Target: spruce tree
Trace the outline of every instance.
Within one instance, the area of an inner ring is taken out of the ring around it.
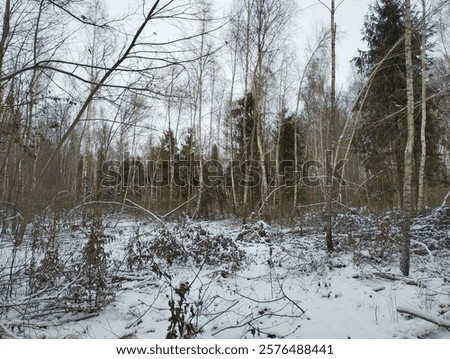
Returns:
[[[398,206],[403,207],[404,166],[407,132],[407,104],[405,50],[405,11],[402,0],[378,0],[371,5],[362,30],[363,40],[368,44],[368,50],[359,52],[359,56],[353,59],[360,73],[368,78],[377,66],[382,62],[371,82],[368,95],[363,105],[362,120],[356,134],[353,147],[362,160],[369,179],[368,188],[373,200],[378,202],[381,208]],[[433,103],[429,102],[428,111],[429,125],[426,134],[427,145],[430,149],[427,155],[428,180],[436,179],[436,169],[442,168],[442,162],[439,155],[438,148],[440,137],[439,125],[433,113]],[[422,81],[420,20],[414,11],[412,17],[412,57],[414,73],[414,88],[420,89]],[[414,115],[416,132],[414,151],[413,189],[417,189],[420,148],[420,106],[416,106]],[[415,91],[414,102],[420,104],[421,91]],[[427,92],[430,96],[434,91],[430,87]],[[428,44],[426,48],[430,49],[432,45]],[[390,55],[386,56],[391,51]]]

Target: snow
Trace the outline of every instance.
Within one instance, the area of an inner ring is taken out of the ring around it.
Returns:
[[[198,331],[196,338],[329,338],[450,338],[450,332],[426,320],[397,312],[398,308],[420,313],[445,323],[450,319],[450,261],[448,239],[440,235],[449,232],[448,223],[439,223],[436,212],[427,217],[418,219],[413,225],[412,278],[404,278],[398,274],[398,253],[393,242],[388,242],[375,218],[351,216],[336,222],[336,252],[329,256],[325,249],[325,238],[318,228],[301,236],[294,226],[270,225],[260,220],[244,224],[237,220],[169,222],[163,225],[159,222],[114,218],[104,221],[105,246],[113,278],[110,284],[115,288],[113,296],[103,308],[89,312],[85,320],[82,312],[62,312],[56,302],[47,302],[59,310],[53,312],[42,304],[14,306],[32,300],[25,296],[25,288],[15,290],[16,297],[7,299],[1,293],[0,335],[35,338],[166,338],[172,315],[170,302],[173,298],[173,308],[183,307],[185,321]],[[172,241],[171,249],[178,243],[187,250],[187,257],[165,259],[159,257],[147,262],[150,247],[165,235]],[[60,254],[67,262],[87,242],[83,232],[66,229],[60,232]],[[12,245],[3,238],[0,253],[1,288],[5,288],[12,257]],[[17,249],[15,265],[29,261],[29,244]],[[141,262],[129,262],[130,251],[141,256]],[[392,224],[384,234],[397,235],[396,227]],[[59,294],[48,293],[48,297],[64,298],[62,288]],[[48,314],[36,317],[31,312],[38,309]],[[392,274],[381,277],[374,273]],[[232,261],[239,258],[239,266]],[[203,261],[193,260],[194,255]]]

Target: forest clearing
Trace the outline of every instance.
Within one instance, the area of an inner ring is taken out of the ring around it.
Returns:
[[[113,1],[93,0],[3,0],[0,9],[0,338],[139,338],[167,339],[320,338],[439,338],[450,339],[450,54],[450,0],[405,0],[244,0],[141,0]],[[357,32],[360,43],[345,42]],[[363,27],[350,29],[357,19]]]

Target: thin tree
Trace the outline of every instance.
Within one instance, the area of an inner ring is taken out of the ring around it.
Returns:
[[[296,175],[295,180],[293,198],[293,210],[296,211],[299,194],[299,189],[301,181],[301,176],[299,175],[300,167],[299,149],[302,145],[298,142],[300,127],[300,106],[302,101],[302,97],[304,97],[304,88],[305,82],[307,82],[309,73],[314,66],[317,59],[328,45],[330,34],[329,30],[324,28],[320,32],[315,40],[315,42],[310,50],[310,53],[300,77],[297,93],[295,112],[294,134],[294,167]]]
[[[420,136],[421,146],[421,150],[419,170],[418,193],[417,206],[419,211],[424,211],[425,207],[424,195],[425,179],[425,170],[427,149],[426,136],[427,110],[427,68],[426,51],[427,35],[426,0],[421,0],[422,10],[422,22],[421,45],[421,56],[422,78],[422,98],[421,107],[422,111],[421,126]]]
[[[195,135],[195,139],[197,147],[198,163],[198,173],[199,189],[196,207],[194,213],[194,217],[198,214],[201,208],[203,191],[204,191],[203,165],[204,163],[204,148],[203,133],[202,129],[204,112],[203,108],[204,98],[204,83],[206,79],[206,70],[210,57],[211,46],[208,42],[207,35],[208,27],[211,20],[211,5],[209,1],[203,0],[201,3],[201,27],[200,44],[198,66],[196,70],[196,91],[194,103],[194,120],[197,114],[197,121]]]
[[[412,185],[413,169],[414,134],[414,94],[413,79],[414,75],[412,57],[412,32],[411,9],[411,0],[405,0],[405,53],[406,73],[407,111],[407,141],[405,151],[404,179],[403,198],[403,209],[406,216],[404,223],[403,240],[401,254],[401,259],[400,268],[403,275],[408,277],[410,269],[410,220],[413,210]]]
[[[334,165],[334,160],[333,160],[335,151],[336,117],[336,26],[335,17],[336,7],[335,0],[331,0],[330,14],[331,22],[331,101],[330,124],[329,136],[331,144],[331,161],[331,183],[328,183],[330,191],[327,195],[326,234],[326,238],[327,250],[331,253],[334,249],[332,227],[332,220],[334,212],[334,204],[333,203],[335,191],[335,181],[333,177]],[[329,182],[328,177],[325,182]],[[330,171],[329,167],[327,171]]]
[[[328,167],[326,170],[325,187],[329,187],[325,190],[326,198],[326,243],[328,252],[332,252],[334,249],[332,227],[332,221],[334,213],[334,198],[337,191],[337,183],[333,177],[334,177],[335,156],[337,156],[335,145],[337,113],[336,107],[336,27],[337,29],[335,18],[337,8],[344,2],[342,1],[336,6],[336,0],[331,0],[330,8],[321,1],[320,2],[330,11],[331,41],[331,70],[330,107],[330,112],[328,136],[328,143],[331,149],[331,153],[327,151],[326,162]]]

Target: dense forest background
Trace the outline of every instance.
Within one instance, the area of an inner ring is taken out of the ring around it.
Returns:
[[[450,56],[448,52],[450,1],[421,1],[379,0],[370,2],[361,35],[368,48],[363,51],[354,48],[353,77],[344,88],[336,88],[336,50],[339,46],[339,23],[335,23],[340,3],[333,0],[316,3],[328,9],[331,21],[309,38],[307,49],[296,49],[292,36],[303,36],[295,31],[294,20],[302,16],[301,4],[293,0],[255,0],[235,1],[226,16],[215,13],[213,1],[156,0],[139,3],[134,10],[115,17],[108,15],[106,2],[99,0],[6,0],[1,2],[0,73],[0,232],[19,248],[28,236],[38,236],[37,228],[46,228],[48,254],[56,248],[58,228],[69,225],[90,229],[91,249],[98,259],[97,233],[106,214],[136,211],[161,222],[169,218],[239,218],[291,223],[311,213],[323,220],[328,251],[333,251],[333,227],[339,213],[379,214],[395,210],[404,214],[401,272],[409,274],[409,218],[445,204],[449,196],[450,142],[449,114]]]

